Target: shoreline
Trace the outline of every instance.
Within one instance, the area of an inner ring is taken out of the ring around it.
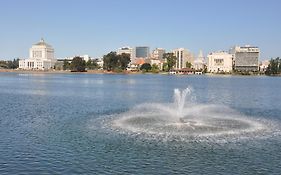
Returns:
[[[45,71],[41,70],[25,70],[7,69],[0,69],[0,73],[10,73],[29,74],[99,74],[126,75],[138,75],[142,74],[153,75],[171,75],[167,72],[163,72],[155,73],[150,72],[144,73],[140,71],[138,72],[132,72],[128,71],[120,72],[114,72],[110,71],[110,72],[102,70],[89,70],[86,72],[72,72],[68,70],[49,70]],[[204,76],[241,76],[250,77],[263,76],[276,77],[280,77],[281,75],[272,75],[258,74],[246,75],[231,73],[233,74],[218,74],[210,73],[206,73],[202,75]],[[189,76],[191,75],[182,75],[178,74],[175,76]],[[190,74],[192,75],[190,76],[194,75],[196,74]],[[202,76],[201,75],[197,75],[200,76]]]

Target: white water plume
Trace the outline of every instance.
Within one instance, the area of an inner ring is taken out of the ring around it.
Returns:
[[[170,103],[142,104],[135,107],[124,113],[119,114],[113,117],[110,125],[119,132],[123,131],[124,132],[133,133],[139,135],[153,136],[153,138],[166,137],[179,137],[180,139],[195,140],[209,140],[211,139],[216,140],[219,138],[223,140],[231,138],[230,139],[236,140],[242,138],[254,138],[260,136],[258,135],[264,136],[271,133],[276,127],[272,122],[262,119],[257,119],[243,115],[240,113],[226,106],[221,105],[199,104],[188,101],[187,97],[191,97],[191,88],[187,88],[183,90],[174,89],[174,102]]]

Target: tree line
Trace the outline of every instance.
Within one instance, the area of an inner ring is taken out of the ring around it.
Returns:
[[[15,60],[4,61],[0,61],[0,68],[7,69],[17,69],[19,66],[19,59],[13,59]]]
[[[106,55],[103,56],[103,62],[104,60],[103,66],[104,70],[111,71],[117,71],[117,72],[126,70],[131,60],[130,57],[130,55],[128,54],[122,53],[124,54],[119,55],[115,52],[111,52]]]
[[[74,57],[71,61],[65,59],[63,62],[63,70],[71,70],[73,72],[84,72],[87,70],[85,69],[90,70],[98,69],[99,67],[96,60],[92,60],[90,59],[86,62],[82,57],[76,56],[78,57]]]
[[[281,59],[278,57],[274,59],[271,59],[267,69],[265,72],[266,75],[274,75],[281,74]]]

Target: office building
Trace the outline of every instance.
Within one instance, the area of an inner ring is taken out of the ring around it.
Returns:
[[[232,54],[230,54],[226,52],[221,51],[219,52],[214,52],[210,53],[207,57],[208,61],[207,62],[207,71],[211,73],[220,73],[224,72],[228,73],[232,72],[233,58]]]
[[[237,71],[258,71],[259,69],[259,61],[260,49],[257,47],[251,47],[253,46],[245,45],[247,46],[239,47],[241,46],[236,46],[230,49],[230,53],[233,54],[234,62],[234,69]]]

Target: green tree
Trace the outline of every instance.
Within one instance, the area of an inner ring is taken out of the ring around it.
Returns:
[[[98,64],[97,64],[96,60],[93,60],[89,59],[86,63],[86,68],[90,70],[97,69],[98,68]]]
[[[86,66],[86,62],[80,57],[74,57],[71,63],[70,67],[72,72],[85,72]]]
[[[128,54],[122,53],[124,54],[118,55],[118,59],[119,61],[120,67],[122,70],[126,70],[127,67],[131,60],[130,59],[130,55]]]
[[[129,54],[125,54],[117,55],[116,52],[111,52],[106,55],[105,54],[103,58],[104,64],[104,69],[110,71],[121,71],[126,70],[127,67],[130,62],[130,56]]]
[[[0,61],[0,68],[2,68],[7,69],[8,67],[7,62],[5,61]]]
[[[106,55],[104,55],[103,59],[104,63],[103,66],[105,70],[110,71],[111,71],[118,67],[117,64],[118,66],[118,60],[116,52],[111,52]]]
[[[152,68],[152,67],[149,63],[145,63],[141,65],[140,70],[143,70],[141,71],[147,72],[151,70]]]
[[[6,64],[7,64],[7,68],[10,69],[14,69],[13,61],[7,61]]]
[[[175,66],[177,58],[173,53],[165,53],[163,56],[164,60],[165,59],[167,63],[167,71],[170,71],[173,67],[174,66]]]
[[[192,66],[192,64],[191,63],[187,61],[186,64],[186,68],[191,68]]]
[[[168,68],[168,64],[167,63],[163,63],[163,66],[162,71],[168,72],[169,71]]]
[[[63,62],[63,70],[69,70],[70,68],[70,62],[69,64],[68,60],[65,59]]]
[[[270,63],[265,73],[267,75],[273,75],[280,74],[281,72],[281,60],[278,56],[276,59],[272,59],[271,58]]]
[[[153,64],[151,68],[151,71],[154,73],[159,73],[159,68],[157,64]]]

